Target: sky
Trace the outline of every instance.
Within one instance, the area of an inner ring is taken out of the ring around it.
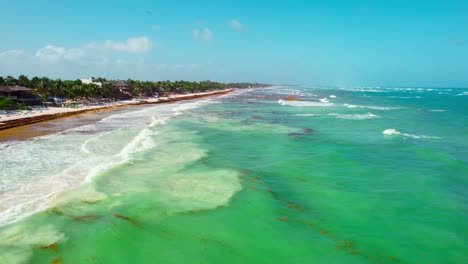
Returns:
[[[318,1],[310,0],[267,1],[259,0],[189,0],[185,1],[167,0],[148,1],[34,0],[0,0],[0,76],[24,74],[28,76],[46,76],[52,78],[73,79],[97,76],[115,79],[166,80],[183,80],[243,81],[279,84],[294,84],[339,86],[468,87],[468,0],[404,0],[383,1],[379,0]]]

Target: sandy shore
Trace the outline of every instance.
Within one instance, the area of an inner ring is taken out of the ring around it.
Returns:
[[[169,97],[121,101],[109,104],[96,106],[85,106],[78,108],[51,107],[32,110],[13,111],[8,113],[0,113],[0,130],[2,130],[35,123],[54,119],[61,118],[88,112],[101,111],[117,109],[124,107],[147,104],[154,104],[167,103],[185,100],[188,100],[205,97],[226,94],[234,91],[236,89],[225,89],[227,90],[222,90],[210,92],[176,95]]]

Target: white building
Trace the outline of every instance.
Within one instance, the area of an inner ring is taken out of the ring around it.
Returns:
[[[88,78],[90,79],[80,79],[83,84],[94,84],[100,87],[102,86],[102,83],[97,80],[96,78],[92,77]]]

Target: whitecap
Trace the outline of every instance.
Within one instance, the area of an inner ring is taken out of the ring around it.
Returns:
[[[400,132],[395,129],[387,129],[382,132],[385,135],[398,135],[402,133]]]
[[[336,96],[335,95],[331,95],[328,97],[332,98],[336,98]]]
[[[345,104],[343,105],[349,108],[364,108],[376,110],[389,110],[404,109],[401,107],[385,107],[383,106],[359,105]]]
[[[362,120],[369,119],[378,118],[380,117],[371,113],[363,114],[346,114],[330,113],[329,116],[333,116],[337,118],[343,119],[354,120]]]
[[[208,99],[204,99],[206,100],[200,100],[192,102],[185,102],[181,103],[172,109],[175,111],[178,112],[195,109],[207,104],[211,104],[216,102],[215,101]]]
[[[296,114],[293,116],[301,116],[305,117],[318,116],[318,114],[315,114],[310,113],[306,114]]]
[[[298,95],[301,97],[315,97],[318,96],[312,93],[306,92],[302,92]]]
[[[327,107],[335,105],[332,103],[317,102],[303,101],[286,101],[281,99],[277,101],[279,104],[287,106],[304,107]]]
[[[387,96],[387,98],[391,98],[406,99],[419,99],[422,97],[420,96]]]
[[[380,93],[385,92],[387,91],[383,90],[379,87],[374,87],[376,88],[345,88],[341,90],[356,92],[371,92]]]
[[[402,136],[410,138],[419,139],[423,139],[438,138],[438,137],[422,135],[416,135],[407,133],[403,133],[395,129],[391,128],[392,129],[387,129],[382,132],[384,135],[391,136]]]

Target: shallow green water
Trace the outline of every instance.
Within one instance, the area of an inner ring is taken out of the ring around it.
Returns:
[[[0,197],[9,207],[0,212],[5,225],[0,229],[0,263],[322,263],[468,263],[467,187],[468,155],[466,89],[383,89],[379,90],[282,87],[243,92],[204,102],[152,107],[117,115],[110,115],[101,122],[59,134],[22,142],[10,142],[1,146],[4,167]],[[27,185],[28,189],[44,195],[34,198],[41,202],[23,207],[3,197],[15,194],[30,200],[20,189]],[[8,157],[26,155],[32,151],[43,155],[30,162],[32,168],[23,170]],[[22,219],[28,210],[41,212]],[[301,100],[295,101],[280,100],[292,95]],[[26,180],[15,182],[5,180],[15,176]],[[50,186],[56,186],[55,193],[49,192]]]

